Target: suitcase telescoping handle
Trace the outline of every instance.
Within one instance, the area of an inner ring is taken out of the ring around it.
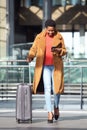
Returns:
[[[29,64],[28,62],[29,68],[29,84],[32,85],[33,84],[32,81],[32,71],[31,70],[33,69],[30,69],[35,67],[35,62],[30,62]]]
[[[28,70],[29,74],[29,84],[32,85],[32,80],[31,75],[32,75],[31,71],[31,67],[34,67],[35,66],[35,62],[29,62],[26,61],[28,60],[16,60],[19,62],[28,62],[26,63],[28,63],[29,71]],[[22,83],[24,84],[25,83],[24,78],[25,80],[25,70],[24,72],[25,67],[23,67],[23,79]],[[26,67],[27,67],[27,66],[26,65]]]
[[[29,75],[29,84],[32,85],[32,76],[31,78],[32,74],[32,70],[31,72],[32,68],[31,70],[32,66],[34,69],[35,65],[35,61],[29,62],[26,61],[28,60],[19,60],[21,61],[29,63],[28,64],[29,71],[28,69]],[[24,67],[23,68],[23,82],[21,83],[25,83],[24,78],[25,78],[25,74]],[[26,65],[26,67],[27,67],[27,66]]]

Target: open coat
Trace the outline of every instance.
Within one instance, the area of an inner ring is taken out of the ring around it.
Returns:
[[[36,93],[37,93],[38,86],[41,79],[41,77],[43,70],[43,64],[45,52],[46,44],[45,45],[46,30],[43,30],[42,32],[37,35],[32,46],[29,51],[28,57],[29,57],[33,59],[35,57],[36,57],[36,61],[34,74],[33,87],[33,92]],[[54,71],[54,90],[55,94],[60,93],[60,94],[64,92],[64,81],[63,68],[63,64],[62,55],[63,57],[66,53],[66,49],[64,43],[64,41],[62,35],[58,32],[56,32],[55,37],[54,35],[52,46],[55,46],[61,43],[62,45],[62,50],[60,54],[59,54],[56,52],[51,52],[53,53],[53,57]]]

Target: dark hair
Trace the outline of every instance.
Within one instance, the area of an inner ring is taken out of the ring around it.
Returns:
[[[56,24],[54,20],[50,19],[48,19],[45,23],[45,27],[51,26],[52,27],[56,27]]]

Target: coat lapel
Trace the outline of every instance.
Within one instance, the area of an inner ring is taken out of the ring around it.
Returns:
[[[61,38],[58,32],[54,37],[53,40],[52,46],[58,46],[56,45],[60,44],[61,40]]]
[[[45,52],[46,45],[45,41],[46,37],[45,32],[44,30],[40,35],[40,38],[38,40],[40,41],[38,41],[40,49],[41,49],[44,54]]]

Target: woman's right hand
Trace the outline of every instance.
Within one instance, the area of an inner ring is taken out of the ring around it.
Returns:
[[[27,57],[26,61],[29,62],[30,62],[34,59],[33,58]]]

